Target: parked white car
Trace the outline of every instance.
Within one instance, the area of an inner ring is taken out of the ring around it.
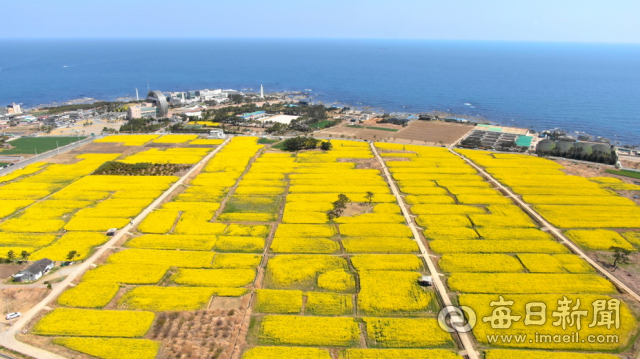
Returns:
[[[9,320],[17,318],[21,316],[21,313],[19,312],[14,312],[6,315],[6,320]]]

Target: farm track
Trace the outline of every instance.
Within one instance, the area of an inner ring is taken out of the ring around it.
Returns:
[[[580,247],[568,239],[559,229],[552,225],[547,221],[537,212],[507,187],[498,181],[486,171],[471,160],[450,149],[451,152],[464,160],[475,169],[484,177],[512,199],[526,212],[557,238],[572,251],[577,254],[608,279],[616,286],[623,291],[627,293],[636,300],[640,302],[640,295],[634,291],[581,250]]]
[[[382,167],[385,177],[402,211],[404,217],[413,234],[414,238],[418,245],[424,259],[427,264],[430,273],[433,279],[435,288],[445,306],[454,306],[450,298],[446,288],[441,278],[444,274],[439,273],[432,259],[432,254],[428,251],[424,242],[423,242],[417,229],[413,222],[412,218],[408,211],[403,198],[400,193],[396,184],[393,179],[387,166],[382,157],[380,156],[374,143],[370,143],[371,150],[380,163]],[[470,359],[480,359],[479,354],[473,344],[470,333],[457,333],[464,350],[460,355],[465,355]]]
[[[143,220],[194,173],[199,170],[232,139],[230,137],[195,165],[168,189],[145,209],[126,226],[119,230],[116,235],[99,249],[61,283],[57,286],[40,302],[28,311],[24,313],[22,317],[0,337],[0,344],[5,347],[37,359],[67,359],[64,357],[50,352],[21,342],[16,339],[16,334],[43,309],[50,303],[56,299],[76,278],[87,270],[93,268],[93,264],[108,250],[110,249]]]

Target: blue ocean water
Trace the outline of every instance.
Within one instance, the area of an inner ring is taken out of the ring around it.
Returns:
[[[144,95],[149,81],[152,89],[167,91],[192,90],[206,88],[258,89],[262,83],[267,91],[300,90],[311,89],[316,99],[329,103],[336,101],[353,106],[370,106],[392,111],[417,113],[434,109],[479,116],[495,122],[540,130],[557,127],[602,136],[628,144],[640,144],[640,45],[384,40],[330,40],[172,39],[92,40],[0,40],[0,105],[16,102],[28,106],[88,97],[104,100],[135,94],[136,86]]]

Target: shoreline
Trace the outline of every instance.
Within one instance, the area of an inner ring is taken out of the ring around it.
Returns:
[[[511,119],[511,123],[507,120],[490,119],[483,115],[477,114],[476,115],[460,112],[440,109],[436,109],[413,112],[412,109],[417,109],[417,106],[409,105],[397,105],[403,107],[403,110],[392,111],[382,106],[362,103],[357,101],[355,106],[340,100],[329,99],[327,95],[308,89],[302,90],[287,90],[265,93],[267,95],[303,97],[310,100],[311,104],[321,104],[325,106],[330,106],[347,107],[362,111],[373,111],[394,114],[426,114],[443,118],[458,118],[481,124],[487,124],[504,127],[517,127],[535,131],[535,133],[539,133],[543,131],[556,129],[565,131],[569,135],[577,136],[586,133],[583,131],[572,130],[561,127],[549,128],[543,128],[539,126],[528,126],[520,122],[528,122],[522,119],[517,121]],[[63,102],[56,102],[45,104],[40,104],[24,110],[26,111],[33,111],[38,108],[49,107],[57,107],[69,105],[88,104],[105,101],[108,102],[123,102],[134,101],[136,98],[128,94],[123,96],[113,96],[108,99],[101,99],[90,97],[79,98],[70,100]],[[620,147],[628,146],[632,148],[636,148],[640,147],[640,137],[635,142],[624,142],[614,139],[620,135],[614,134],[612,139],[605,136],[587,134],[593,138],[600,137],[608,139],[610,144]],[[249,88],[239,89],[239,92],[250,94],[255,94],[255,89]],[[471,108],[476,108],[470,103],[463,104]],[[297,101],[293,99],[286,99],[292,101]]]

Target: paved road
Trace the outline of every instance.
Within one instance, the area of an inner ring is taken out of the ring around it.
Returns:
[[[53,288],[47,297],[37,304],[23,315],[16,323],[0,336],[0,344],[5,347],[18,352],[28,355],[37,359],[66,359],[66,358],[50,352],[18,341],[15,336],[22,328],[61,293],[70,284],[81,274],[93,267],[94,262],[100,258],[106,251],[114,246],[126,233],[134,228],[149,214],[156,208],[175,190],[184,183],[187,178],[204,165],[221,149],[231,140],[229,138],[204,158],[183,176],[158,198],[135,218],[132,223],[119,230],[117,234],[100,248],[88,259],[79,266],[73,271],[69,275],[61,284]]]
[[[441,278],[442,274],[438,273],[435,264],[433,263],[431,255],[422,241],[418,231],[413,223],[412,219],[406,207],[404,200],[399,191],[384,161],[377,151],[373,142],[370,145],[372,151],[382,166],[386,178],[391,188],[393,194],[396,198],[401,208],[403,214],[407,223],[410,228],[424,258],[434,282],[436,288],[445,306],[453,306],[445,286]],[[474,347],[469,333],[458,333],[460,339],[464,348],[464,352],[459,354],[468,356],[469,359],[479,359],[479,354]]]
[[[503,185],[481,167],[477,165],[472,161],[454,151],[450,150],[453,153],[463,159],[491,182],[504,191],[522,208],[530,215],[539,222],[542,226],[547,228],[552,233],[574,252],[584,259],[598,271],[612,282],[619,288],[627,293],[640,302],[640,295],[634,291],[595,261],[588,256],[575,244],[563,235],[562,231],[552,225],[548,222],[530,206],[517,196],[508,188]]]

